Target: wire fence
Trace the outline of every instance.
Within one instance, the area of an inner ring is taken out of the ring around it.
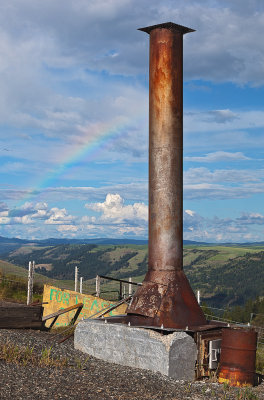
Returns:
[[[207,319],[210,320],[215,320],[229,324],[230,326],[233,325],[249,328],[249,327],[254,329],[258,334],[257,345],[259,346],[263,346],[264,344],[264,327],[256,325],[254,325],[254,321],[251,320],[252,316],[251,312],[250,320],[247,322],[238,321],[229,319],[225,317],[225,314],[229,314],[230,310],[212,307],[206,306],[201,306]],[[254,315],[259,315],[264,316],[263,314],[254,313]]]
[[[133,295],[136,288],[141,283],[132,282],[109,277],[102,276],[100,279],[100,286],[99,293],[96,281],[97,278],[87,280],[82,282],[82,294],[93,295],[98,295],[98,294],[107,300],[117,300],[125,297],[129,292]],[[256,325],[254,325],[254,319],[251,317],[258,316],[264,316],[264,314],[256,313],[251,313],[249,322],[234,320],[226,317],[231,310],[201,305],[205,315],[208,320],[214,320],[237,326],[253,328],[258,334],[258,346],[264,345],[264,327]],[[22,277],[16,280],[15,279],[11,279],[2,274],[0,277],[0,282],[21,285],[26,285],[26,278]],[[74,282],[69,282],[69,284],[60,284],[60,289],[70,290],[74,290]],[[58,281],[52,282],[50,281],[46,284],[54,284],[54,286],[58,286]],[[37,292],[39,292],[39,286],[43,285],[44,283],[37,282]],[[81,288],[77,287],[77,291]]]
[[[132,278],[127,278],[130,280],[114,278],[101,275],[101,276],[97,275],[97,277],[92,280],[82,281],[82,294],[89,294],[94,295],[100,297],[100,296],[107,300],[111,300],[115,301],[124,298],[128,295],[133,295],[136,289],[137,285],[141,285],[141,283],[136,282],[132,282]]]

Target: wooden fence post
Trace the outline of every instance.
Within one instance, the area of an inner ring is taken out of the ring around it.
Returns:
[[[28,306],[31,302],[32,304],[33,294],[33,277],[35,264],[34,260],[32,263],[30,260],[29,264],[28,277],[28,283],[27,300],[27,304]]]
[[[96,277],[96,296],[99,297],[100,297],[100,277],[98,274]]]
[[[132,284],[129,284],[128,287],[128,292],[129,296],[132,295]],[[129,277],[129,282],[132,282],[132,277]]]
[[[119,297],[119,299],[122,299],[123,297],[123,290],[122,292],[123,287],[122,282],[120,282]]]
[[[78,268],[79,267],[75,266],[75,292],[77,292],[78,288]]]
[[[197,301],[199,305],[200,303],[200,290],[197,290]]]
[[[82,295],[83,287],[83,277],[80,277],[80,292]]]

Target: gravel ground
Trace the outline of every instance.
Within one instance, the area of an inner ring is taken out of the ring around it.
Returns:
[[[0,399],[12,400],[25,399],[47,399],[51,400],[55,399],[102,400],[114,399],[119,400],[143,400],[147,399],[160,400],[175,400],[190,399],[194,400],[211,399],[260,400],[264,399],[264,383],[254,388],[247,390],[227,387],[207,381],[190,383],[181,381],[176,381],[163,376],[161,374],[122,366],[105,362],[86,355],[73,348],[73,337],[61,344],[57,343],[59,337],[54,337],[51,333],[29,330],[14,330],[0,329],[0,343],[10,342],[20,346],[34,347],[34,351],[40,355],[43,348],[52,348],[51,353],[53,357],[68,358],[68,367],[44,367],[29,365],[25,366],[6,362],[0,359]]]

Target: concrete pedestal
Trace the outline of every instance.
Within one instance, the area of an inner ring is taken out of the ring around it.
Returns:
[[[167,335],[163,335],[150,329],[130,327],[122,324],[114,324],[93,320],[84,320],[79,323],[75,331],[74,342],[74,347],[86,353],[103,360],[127,366],[155,371],[176,379],[190,381],[195,379],[195,363],[197,356],[197,348],[193,338],[184,332],[175,332]]]

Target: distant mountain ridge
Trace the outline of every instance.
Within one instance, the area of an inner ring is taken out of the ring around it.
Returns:
[[[98,244],[147,244],[149,240],[145,239],[111,238],[90,238],[92,239],[84,238],[80,239],[62,238],[33,239],[8,238],[6,237],[0,236],[0,243],[9,243],[14,242],[19,243],[23,243],[28,244],[26,243],[55,244],[53,245],[60,244],[91,244],[89,243]],[[206,242],[201,242],[188,240],[184,240],[184,244],[210,244]]]
[[[49,246],[54,246],[66,244],[86,244],[109,245],[144,245],[148,244],[148,240],[127,239],[105,238],[80,239],[60,238],[34,239],[33,240],[16,238],[7,238],[0,235],[0,255],[8,252],[13,251],[24,245],[25,246],[29,245],[38,247]],[[204,245],[210,245],[209,243],[192,241],[188,240],[184,240],[184,245],[197,245],[195,246]]]
[[[85,244],[108,245],[144,245],[148,244],[148,239],[130,239],[126,238],[122,239],[112,238],[90,238],[92,239],[85,238],[81,239],[61,238],[34,239],[9,238],[0,236],[0,255],[13,251],[17,249],[22,246],[34,246],[38,247],[49,246],[54,246],[66,244]],[[188,240],[183,240],[183,245],[206,246],[226,246],[230,247],[235,246],[264,246],[264,241],[260,242],[236,243],[215,243],[203,242]]]

